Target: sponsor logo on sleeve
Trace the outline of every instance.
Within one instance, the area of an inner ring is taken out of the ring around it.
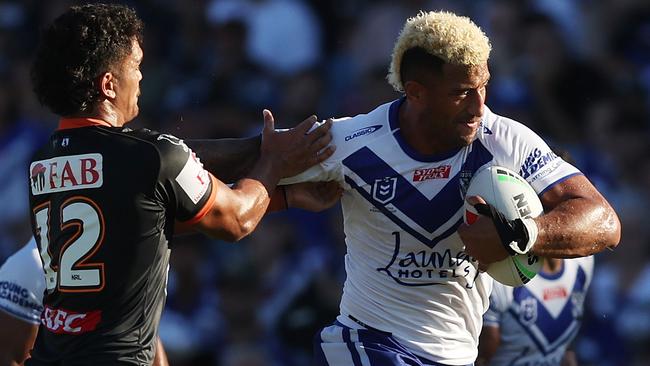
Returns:
[[[545,167],[551,167],[550,163],[555,161],[559,161],[557,156],[553,151],[542,152],[540,149],[536,148],[529,155],[526,159],[524,163],[520,168],[519,174],[525,179],[529,181],[535,180],[540,177],[536,177],[530,178],[530,177],[541,171]]]
[[[8,301],[26,310],[31,311],[41,312],[43,308],[41,304],[37,302],[28,289],[16,283],[8,281],[0,281],[0,300]]]
[[[413,182],[417,182],[424,181],[430,179],[448,179],[451,171],[451,165],[444,165],[438,167],[423,169],[415,169],[413,176]]]
[[[194,204],[197,204],[207,191],[210,185],[209,173],[204,169],[202,164],[193,152],[188,155],[188,159],[183,168],[175,179],[178,184]]]
[[[350,134],[346,136],[345,137],[344,139],[346,142],[358,137],[371,134],[377,131],[381,128],[382,128],[382,125],[373,125],[371,126],[365,127],[358,129],[354,131]]]
[[[30,179],[31,191],[33,195],[53,193],[72,190],[92,188],[98,188],[102,186],[103,182],[103,175],[102,154],[88,154],[65,156],[44,160],[32,162],[30,166]]]

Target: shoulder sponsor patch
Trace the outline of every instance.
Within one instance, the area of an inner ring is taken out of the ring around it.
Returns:
[[[375,132],[382,128],[382,125],[371,125],[373,126],[369,126],[361,128],[351,132],[349,135],[345,136],[345,141],[348,141],[358,137],[374,133]]]
[[[559,157],[552,151],[542,152],[540,149],[536,148],[528,155],[523,165],[520,168],[519,174],[525,179],[530,181],[529,177],[535,174],[550,163]]]
[[[33,195],[46,194],[79,189],[98,188],[102,186],[103,182],[103,167],[102,163],[103,159],[101,154],[94,153],[78,155],[63,156],[45,160],[35,161],[30,164],[30,179],[31,191]]]
[[[0,281],[0,303],[5,302],[13,303],[23,309],[29,311],[33,310],[39,313],[42,311],[42,305],[36,302],[35,299],[30,290],[20,285],[20,284],[9,281]]]
[[[183,168],[175,179],[178,184],[194,204],[198,203],[207,191],[210,186],[210,180],[209,173],[204,169],[202,164],[194,152],[193,152],[188,155],[188,159]]]

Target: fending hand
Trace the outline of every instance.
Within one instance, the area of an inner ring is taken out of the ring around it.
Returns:
[[[308,168],[329,158],[335,152],[335,147],[330,144],[332,137],[330,130],[332,125],[332,120],[328,119],[325,123],[310,131],[316,122],[316,116],[310,116],[294,128],[284,131],[275,131],[273,114],[269,111],[264,109],[264,129],[262,134],[261,157],[271,159],[273,165],[278,171],[280,177],[289,177],[300,173]]]

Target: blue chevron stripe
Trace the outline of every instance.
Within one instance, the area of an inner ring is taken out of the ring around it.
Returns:
[[[432,234],[440,227],[453,218],[463,205],[463,199],[459,189],[460,179],[460,172],[453,176],[443,188],[430,200],[424,195],[407,180],[367,147],[363,147],[343,160],[343,165],[360,177],[366,185],[372,187],[375,181],[390,178],[396,179],[394,198],[388,202],[422,228]],[[437,242],[452,234],[460,223],[460,220],[451,228],[433,239],[425,238],[385,208],[386,203],[382,203],[373,198],[371,193],[364,189],[362,184],[355,182],[351,177],[346,175],[345,180],[349,184],[390,219],[405,230],[432,248]],[[460,171],[473,173],[492,159],[492,155],[477,139],[472,146],[472,150]]]

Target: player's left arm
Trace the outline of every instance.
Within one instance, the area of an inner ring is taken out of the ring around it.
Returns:
[[[569,349],[567,350],[566,350],[561,361],[561,362],[560,366],[578,366],[577,358],[575,353],[573,350]]]
[[[619,244],[621,233],[621,226],[620,221],[616,213],[608,202],[584,175],[578,174],[554,185],[542,194],[540,198],[546,213],[534,219],[539,231],[537,238],[531,250],[535,254],[541,256],[560,258],[580,257],[595,254],[607,248],[613,249]]]
[[[156,346],[156,350],[153,361],[152,366],[169,366],[169,364],[168,359],[161,340],[159,336],[157,337]]]
[[[478,355],[477,359],[475,363],[476,366],[487,366],[494,355],[500,344],[500,328],[495,325],[484,325],[479,338]]]

